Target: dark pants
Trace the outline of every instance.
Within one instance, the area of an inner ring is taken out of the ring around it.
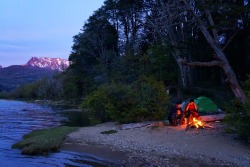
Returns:
[[[180,124],[179,125],[181,124],[182,117],[182,114],[177,115],[176,113],[173,124],[176,125]]]

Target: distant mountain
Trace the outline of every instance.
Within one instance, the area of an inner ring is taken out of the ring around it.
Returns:
[[[21,85],[33,82],[44,77],[51,77],[56,71],[49,69],[37,67],[29,66],[15,65],[4,68],[0,68],[0,92],[3,91],[9,91],[14,89]]]
[[[69,67],[70,63],[69,61],[64,59],[58,58],[49,58],[45,57],[41,58],[33,57],[24,65],[22,66],[27,66],[38,67],[48,69],[54,70],[63,71],[67,68]]]
[[[40,79],[44,77],[50,77],[57,72],[60,72],[66,69],[70,65],[69,61],[63,59],[57,58],[40,58],[32,57],[26,64],[22,65],[13,65],[8,67],[2,68],[0,68],[0,92],[3,91],[10,91],[16,88],[21,85],[33,82]]]

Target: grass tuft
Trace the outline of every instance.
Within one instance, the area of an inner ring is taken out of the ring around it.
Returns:
[[[70,133],[78,129],[77,127],[71,127],[61,126],[59,127],[58,127],[46,129],[32,131],[32,132],[23,136],[23,140],[12,145],[12,148],[17,149],[22,149],[22,154],[29,155],[46,155],[50,152],[54,152],[58,151],[63,143],[66,136]]]

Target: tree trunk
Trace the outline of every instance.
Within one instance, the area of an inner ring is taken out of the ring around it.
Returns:
[[[186,75],[188,75],[187,71],[188,73],[188,68],[178,61],[180,57],[181,54],[179,50],[176,50],[173,54],[176,61],[179,67],[180,73],[180,77],[182,86],[184,87],[188,87],[188,76]],[[171,27],[169,30],[169,35],[171,42],[171,43],[174,47],[179,48],[179,45],[180,41],[178,41],[178,39],[175,34],[175,33]]]
[[[180,73],[180,78],[181,82],[180,82],[183,87],[187,87],[187,75],[186,77],[187,73],[186,70],[186,66],[185,66],[181,63],[178,61],[179,54],[175,52],[174,55],[175,60],[176,60],[179,67]]]
[[[200,28],[203,34],[215,52],[217,57],[221,63],[221,65],[220,65],[224,72],[227,77],[227,81],[229,84],[237,99],[238,99],[243,103],[247,102],[246,101],[246,97],[241,87],[240,86],[235,74],[231,66],[226,58],[226,57],[222,49],[218,46],[209,33],[206,28],[203,24],[199,24]]]
[[[212,36],[209,32],[207,28],[198,15],[196,14],[187,1],[184,1],[188,9],[192,9],[192,14],[196,20],[199,27],[199,28],[203,34],[207,41],[213,49],[216,54],[215,56],[218,60],[220,62],[220,66],[223,70],[225,74],[227,77],[227,81],[229,84],[234,94],[239,101],[240,99],[240,102],[245,103],[246,101],[246,96],[243,91],[239,84],[235,74],[224,53],[222,48],[220,47]]]

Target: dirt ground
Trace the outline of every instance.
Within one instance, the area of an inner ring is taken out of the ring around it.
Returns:
[[[239,140],[237,140],[235,135],[225,133],[224,128],[225,128],[224,124],[219,122],[207,123],[207,125],[214,127],[201,129],[191,128],[186,131],[185,132],[186,126],[147,126],[138,128],[134,128],[126,130],[122,130],[121,125],[112,122],[89,127],[82,127],[76,132],[71,133],[66,140],[62,148],[64,150],[83,152],[112,161],[122,164],[125,166],[180,166],[201,167],[205,166],[209,167],[228,166],[250,167],[250,147]],[[107,131],[116,129],[117,133],[107,134],[102,134],[101,132]]]

